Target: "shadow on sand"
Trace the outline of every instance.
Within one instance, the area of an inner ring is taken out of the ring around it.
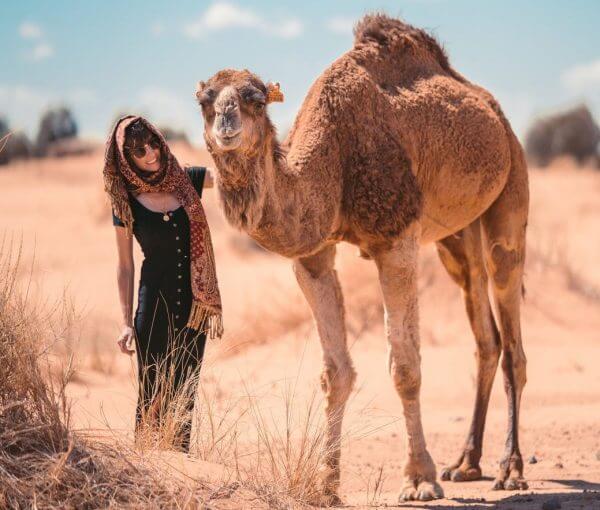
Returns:
[[[507,510],[511,509],[520,510],[600,510],[600,483],[590,482],[583,480],[549,480],[545,481],[563,485],[574,492],[562,492],[557,488],[549,488],[540,493],[528,493],[524,491],[518,494],[508,493],[505,498],[498,500],[487,500],[483,498],[468,498],[454,497],[431,502],[409,502],[395,506],[386,505],[385,508],[396,508],[404,510],[414,509],[453,510],[464,508],[471,510],[485,510],[494,509]]]

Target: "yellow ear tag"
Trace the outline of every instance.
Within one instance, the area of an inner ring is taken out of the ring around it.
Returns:
[[[267,86],[267,94],[266,101],[267,103],[278,102],[284,102],[284,96],[280,89],[280,83],[269,83]]]

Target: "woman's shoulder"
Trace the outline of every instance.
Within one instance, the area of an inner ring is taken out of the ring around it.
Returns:
[[[185,168],[188,174],[195,189],[199,196],[202,196],[202,192],[204,180],[206,172],[206,167],[198,166],[192,166]]]

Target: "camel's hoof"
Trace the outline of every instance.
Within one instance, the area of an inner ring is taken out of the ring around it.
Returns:
[[[494,481],[492,488],[492,490],[504,490],[504,480],[497,478]]]
[[[442,470],[441,476],[441,480],[446,481],[461,482],[479,480],[482,476],[481,469],[477,466],[460,466],[455,468],[453,467],[449,467]]]
[[[337,493],[339,485],[339,469],[330,466],[326,464],[322,464],[319,468],[319,480],[320,480],[318,493],[314,499],[313,506],[329,507],[342,505],[342,502]]]
[[[495,490],[512,490],[510,491],[519,490],[528,490],[528,485],[526,481],[523,477],[512,477],[505,480],[499,478],[495,479],[492,489]]]
[[[505,490],[524,490],[528,489],[528,485],[526,481],[522,476],[518,478],[509,478],[504,484]]]
[[[444,497],[444,493],[442,487],[436,482],[421,482],[417,488],[417,499],[421,501],[429,501],[433,499],[439,499]]]
[[[308,499],[310,500],[308,502],[311,506],[320,507],[333,507],[342,506],[343,503],[340,497],[334,492],[321,492]]]
[[[403,488],[399,496],[399,502],[403,502],[415,500],[417,496],[417,489],[413,486],[409,486],[404,488]]]
[[[524,490],[528,489],[528,485],[523,476],[523,465],[521,455],[517,453],[500,461],[500,470],[498,475],[494,481],[493,488],[495,490]]]
[[[399,502],[403,502],[415,500],[424,501],[429,501],[435,499],[439,499],[444,497],[444,492],[440,485],[436,482],[432,482],[422,481],[416,488],[412,485],[406,486],[401,492],[399,498]]]

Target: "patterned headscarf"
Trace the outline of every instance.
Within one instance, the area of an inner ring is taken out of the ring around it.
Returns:
[[[176,159],[171,153],[161,133],[151,124],[142,117],[126,116],[117,122],[106,144],[104,175],[105,191],[109,194],[114,212],[124,223],[128,236],[132,237],[133,219],[127,189],[137,192],[173,192],[188,215],[190,226],[190,245],[191,279],[193,302],[187,326],[200,331],[206,331],[211,338],[223,336],[222,308],[216,273],[214,256],[209,228],[201,202],[188,174],[180,166]],[[124,152],[124,147],[127,126],[139,120],[159,140],[161,155],[161,169],[150,176],[145,176],[145,172],[130,164]]]

